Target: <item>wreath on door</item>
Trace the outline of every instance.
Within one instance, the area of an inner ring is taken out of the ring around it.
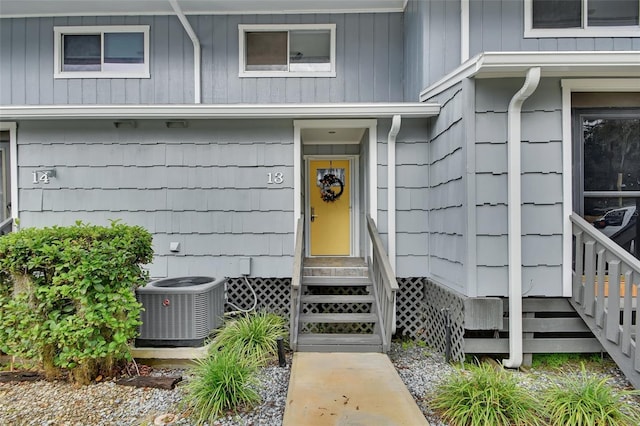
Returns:
[[[322,200],[326,202],[333,202],[337,200],[342,194],[344,190],[344,185],[342,181],[334,174],[325,174],[320,181],[321,187],[320,185],[321,196]],[[340,188],[339,192],[333,189],[334,186],[339,186]]]

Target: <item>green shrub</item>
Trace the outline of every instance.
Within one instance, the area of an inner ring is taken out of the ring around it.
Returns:
[[[0,279],[0,351],[25,358],[40,358],[48,377],[59,375],[62,369],[68,369],[76,383],[86,383],[101,371],[107,371],[116,362],[130,357],[128,344],[136,334],[141,306],[136,300],[133,289],[146,281],[147,275],[140,265],[152,259],[151,235],[143,228],[114,223],[109,227],[90,226],[78,223],[74,226],[37,229],[29,228],[0,237],[0,270],[5,272],[5,277]]]
[[[538,354],[533,354],[532,368],[543,368],[545,367],[555,369],[559,369],[568,365],[572,365],[579,366],[579,363],[585,361],[599,363],[603,362],[602,361],[601,355],[597,353],[592,354],[574,353],[542,353]]]
[[[495,369],[484,362],[478,366],[470,365],[467,371],[459,369],[458,373],[450,375],[437,389],[431,406],[447,421],[453,426],[474,426],[540,425],[541,421],[538,416],[540,409],[538,402],[524,389],[519,386],[514,376],[501,369]]]
[[[638,391],[616,391],[607,383],[607,379],[588,375],[583,367],[581,374],[565,378],[562,383],[554,385],[546,390],[543,398],[547,415],[552,425],[572,426],[587,425],[610,426],[635,426],[640,424],[640,409],[625,402],[624,397],[630,395],[637,395]]]
[[[220,330],[216,331],[211,347],[211,351],[217,351],[221,349],[236,352],[243,357],[250,358],[259,363],[264,363],[270,357],[277,353],[277,338],[285,336],[285,321],[282,317],[272,313],[262,312],[249,314],[226,322],[224,326]]]
[[[250,406],[261,399],[255,389],[257,385],[256,373],[258,366],[254,360],[244,357],[238,352],[223,350],[210,353],[207,358],[196,361],[196,365],[193,370],[193,379],[189,380],[185,386],[186,390],[185,402],[192,411],[192,415],[199,425],[208,422],[212,425],[214,420],[226,411],[236,409],[242,405]]]

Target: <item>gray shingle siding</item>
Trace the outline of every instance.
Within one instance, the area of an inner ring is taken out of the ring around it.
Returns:
[[[190,121],[188,129],[166,129],[163,122],[141,121],[139,127],[122,132],[107,121],[65,122],[23,122],[20,127],[19,152],[21,226],[44,226],[70,224],[77,219],[102,225],[118,218],[126,223],[144,226],[153,233],[156,256],[150,272],[155,276],[182,274],[237,275],[237,258],[244,255],[252,257],[252,275],[289,277],[293,250],[293,129],[291,120],[261,121]],[[31,171],[44,167],[56,169],[56,176],[49,185],[31,183]],[[267,172],[284,172],[284,182],[280,185],[267,185]],[[169,242],[180,242],[183,250],[175,255],[169,251]]]
[[[537,91],[524,103],[522,111],[522,194],[522,214],[523,286],[529,295],[562,296],[562,207],[563,203],[562,184],[562,142],[560,88],[559,79],[543,79]],[[476,182],[477,272],[479,295],[507,295],[508,234],[507,217],[507,115],[508,103],[513,95],[522,85],[522,79],[480,80],[476,80]]]
[[[463,94],[462,85],[458,84],[430,100],[443,105],[440,115],[431,121],[429,151],[429,189],[428,193],[429,205],[428,215],[429,219],[429,275],[456,289],[464,291],[465,281],[464,271],[466,250],[465,223],[465,168],[464,145]]]

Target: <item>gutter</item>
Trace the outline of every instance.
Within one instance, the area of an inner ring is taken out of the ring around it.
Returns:
[[[503,360],[503,365],[508,368],[518,368],[522,365],[523,355],[522,310],[522,260],[521,175],[521,111],[522,105],[533,93],[537,88],[540,80],[541,72],[540,67],[532,67],[527,72],[525,82],[521,88],[511,99],[508,109],[508,245],[509,320],[509,344],[510,358]]]
[[[414,118],[426,118],[436,116],[440,113],[440,105],[435,103],[348,103],[326,104],[231,104],[169,105],[165,104],[151,105],[36,105],[0,106],[0,120],[57,119],[218,119],[269,118],[391,118],[397,114]]]
[[[608,77],[613,78],[636,77],[640,71],[640,56],[637,51],[563,51],[559,52],[486,52],[480,53],[469,59],[441,79],[422,90],[419,97],[419,101],[426,101],[468,78],[492,78],[521,77],[530,67],[540,67],[545,77],[583,78]]]
[[[176,15],[182,24],[185,30],[189,36],[193,44],[194,54],[194,104],[201,104],[201,46],[198,38],[185,15],[179,5],[177,0],[168,0],[172,7]]]
[[[392,124],[388,135],[387,152],[387,169],[388,173],[387,192],[388,205],[387,209],[388,215],[388,257],[395,279],[396,265],[396,138],[400,130],[401,124],[401,115],[394,115],[392,119]],[[394,299],[393,308],[394,306],[392,325],[392,334],[396,333],[396,304]]]

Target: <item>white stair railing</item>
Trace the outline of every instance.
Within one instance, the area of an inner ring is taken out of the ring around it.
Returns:
[[[301,300],[301,288],[303,268],[304,252],[304,218],[302,215],[298,220],[296,230],[296,236],[294,252],[294,258],[293,271],[291,283],[291,287],[290,325],[290,347],[293,351],[297,351],[297,344],[299,324],[299,319]]]
[[[383,347],[383,352],[388,352],[390,348],[392,335],[394,328],[396,294],[399,288],[394,274],[375,223],[371,217],[367,216],[368,231],[371,242],[373,254],[372,259],[369,259],[369,264],[372,272],[370,277],[374,286],[380,318],[382,322],[380,327]]]
[[[4,221],[0,223],[0,236],[5,235],[11,232],[12,232],[13,224],[13,218],[9,218]]]
[[[574,245],[572,294],[571,303],[609,354],[636,389],[640,389],[640,353],[637,337],[640,333],[640,321],[637,317],[638,291],[640,284],[640,261],[610,239],[574,212],[570,217],[573,227]]]

